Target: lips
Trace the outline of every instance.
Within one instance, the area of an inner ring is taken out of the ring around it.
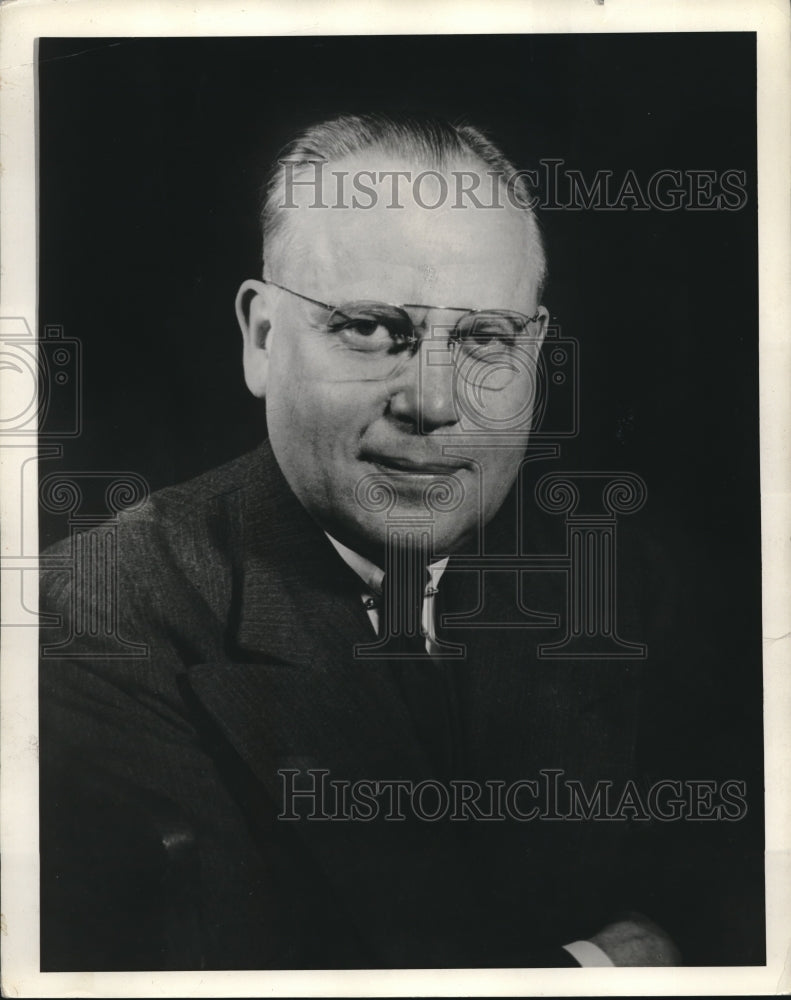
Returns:
[[[363,460],[384,470],[421,475],[446,475],[456,473],[464,468],[470,468],[469,463],[459,459],[433,459],[419,460],[411,457],[374,453],[361,455]]]

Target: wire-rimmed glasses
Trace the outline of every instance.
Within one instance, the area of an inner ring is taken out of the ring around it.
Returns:
[[[350,376],[384,379],[393,377],[418,350],[425,337],[417,331],[420,326],[426,327],[425,318],[429,311],[458,312],[462,314],[455,323],[431,324],[430,341],[444,342],[460,375],[480,388],[502,389],[521,371],[535,372],[537,347],[541,334],[531,335],[528,327],[540,319],[540,310],[530,317],[512,310],[433,306],[415,303],[396,305],[373,300],[357,300],[335,305],[310,297],[271,280],[262,279],[268,284],[327,311],[326,329],[345,350],[344,361],[348,361]],[[407,310],[420,310],[425,314],[419,322],[414,321]]]

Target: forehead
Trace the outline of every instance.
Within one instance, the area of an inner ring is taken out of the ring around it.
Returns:
[[[284,210],[290,272],[309,274],[313,293],[330,301],[355,294],[397,302],[411,301],[477,307],[483,289],[491,289],[491,302],[519,309],[534,283],[535,263],[531,258],[533,247],[524,213],[509,204],[503,194],[493,195],[486,166],[475,160],[458,160],[439,171],[417,166],[408,159],[372,150],[325,165],[321,172],[321,196],[317,199],[314,184],[295,185],[289,193],[296,207]],[[486,207],[478,207],[462,189],[468,190],[478,176],[477,197]],[[310,168],[297,179],[313,181],[316,175]]]

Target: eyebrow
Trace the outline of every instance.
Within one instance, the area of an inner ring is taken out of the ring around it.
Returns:
[[[427,311],[446,311],[469,312],[476,311],[474,307],[458,307],[442,305],[431,305],[415,303],[403,303],[400,308],[406,308],[423,309]]]
[[[479,311],[472,307],[457,307],[446,305],[434,305],[418,303],[398,303],[390,302],[385,299],[370,298],[366,299],[362,298],[348,299],[339,303],[329,303],[313,298],[270,279],[262,278],[262,282],[287,292],[318,307],[331,310],[363,302],[368,302],[403,309],[407,308],[440,311],[472,312]]]

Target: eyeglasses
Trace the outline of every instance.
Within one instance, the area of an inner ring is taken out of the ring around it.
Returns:
[[[530,372],[535,372],[535,349],[539,342],[538,336],[528,336],[529,325],[540,320],[540,310],[530,317],[512,310],[475,310],[459,307],[412,304],[396,305],[370,300],[359,300],[336,305],[323,302],[264,278],[265,283],[327,311],[326,327],[345,354],[344,360],[350,367],[349,375],[365,378],[390,378],[417,352],[422,339],[408,310],[459,312],[463,314],[453,325],[434,325],[431,334],[438,330],[447,331],[445,338],[456,368],[465,380],[493,388],[503,387],[515,377],[527,358]]]

